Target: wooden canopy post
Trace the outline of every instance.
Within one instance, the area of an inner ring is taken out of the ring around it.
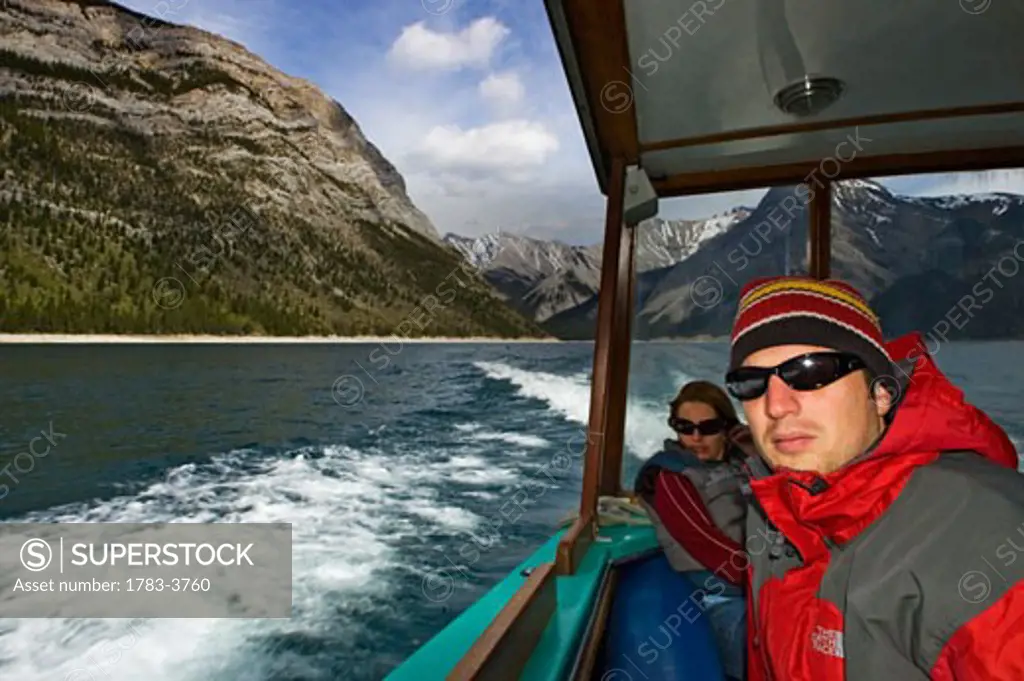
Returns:
[[[818,280],[830,278],[831,245],[831,222],[832,182],[826,178],[811,196],[809,215],[809,274]]]
[[[632,323],[634,312],[635,284],[635,252],[636,228],[627,223],[621,233],[621,247],[618,265],[618,291],[615,302],[611,356],[612,365],[609,383],[602,467],[599,489],[600,495],[620,495],[622,490],[621,475],[625,430],[632,337]]]
[[[623,241],[623,205],[626,165],[622,157],[613,159],[608,192],[594,352],[590,407],[583,460],[583,477],[579,516],[560,541],[556,555],[557,574],[573,574],[578,563],[594,535],[593,523],[596,513],[603,457],[607,432],[608,401],[611,394],[610,383],[614,359],[612,352],[614,321],[617,304],[622,292],[620,286],[621,248]]]
[[[602,465],[599,488],[600,495],[620,496],[624,494],[621,473],[624,453],[633,322],[636,293],[635,270],[636,225],[658,214],[659,197],[645,169],[633,163],[626,168],[620,238],[621,243],[618,264],[618,290],[614,304],[611,358],[612,366],[610,374]]]

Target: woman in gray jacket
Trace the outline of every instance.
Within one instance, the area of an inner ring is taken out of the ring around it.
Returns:
[[[663,450],[646,462],[638,474],[635,489],[641,503],[649,513],[666,556],[672,566],[687,576],[704,596],[703,608],[716,635],[728,676],[739,679],[744,677],[746,642],[746,577],[747,558],[743,550],[746,506],[743,490],[748,476],[744,463],[753,446],[746,426],[740,423],[735,409],[726,393],[719,387],[707,381],[695,381],[685,384],[670,405],[669,424],[677,436],[665,441]]]

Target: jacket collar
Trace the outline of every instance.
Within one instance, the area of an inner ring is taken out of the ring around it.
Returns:
[[[752,477],[751,489],[760,507],[774,526],[783,533],[807,561],[827,552],[829,545],[845,545],[883,513],[897,496],[916,469],[933,461],[944,450],[971,450],[1000,464],[1017,468],[1017,453],[1005,432],[980,410],[964,401],[963,393],[941,373],[931,357],[920,334],[913,333],[890,342],[886,347],[897,364],[897,397],[886,429],[872,447],[837,471],[824,475],[808,472],[772,471],[760,456],[752,457],[748,464]]]

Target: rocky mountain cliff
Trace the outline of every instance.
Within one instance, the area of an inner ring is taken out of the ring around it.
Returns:
[[[949,338],[1024,337],[1024,279],[1015,278],[1024,266],[1024,196],[1004,194],[919,198],[894,195],[877,183],[859,180],[840,183],[834,193],[832,236],[832,274],[857,286],[876,306],[888,336],[916,330]],[[645,338],[729,334],[741,286],[751,278],[784,272],[807,273],[807,224],[806,189],[777,188],[770,190],[755,209],[729,229],[705,241],[692,255],[673,265],[638,274],[635,338]],[[597,304],[596,295],[545,320],[545,327],[558,336],[573,338],[593,338]]]
[[[509,305],[537,321],[543,321],[559,311],[571,308],[595,294],[599,287],[600,260],[591,249],[499,232],[474,239],[451,234],[445,235],[444,240],[463,256],[499,293]]]
[[[547,241],[499,231],[479,238],[467,238],[452,234],[445,235],[444,241],[456,249],[505,299],[511,306],[539,322],[544,322],[558,314],[575,308],[596,295],[600,284],[601,245],[572,246],[556,241]],[[676,264],[693,254],[703,242],[726,231],[749,215],[751,209],[737,208],[725,214],[704,220],[673,220],[653,219],[644,223],[637,235],[636,255],[638,272],[642,273]]]
[[[453,335],[539,335],[537,325],[504,305],[480,277],[445,246],[429,220],[409,201],[402,178],[341,106],[309,82],[282,73],[234,42],[197,29],[158,21],[102,0],[3,0],[0,9],[0,331],[389,334],[422,304],[430,309],[415,333]]]

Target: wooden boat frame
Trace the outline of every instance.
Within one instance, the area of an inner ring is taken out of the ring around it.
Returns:
[[[1024,133],[1024,92],[1016,85],[1017,100],[815,119],[726,130],[714,134],[644,141],[638,133],[637,99],[630,96],[628,106],[618,111],[602,105],[606,86],[631,72],[624,0],[544,0],[602,193],[607,199],[589,417],[578,518],[558,542],[555,560],[535,569],[459,663],[448,679],[518,679],[555,608],[555,579],[573,575],[597,535],[598,498],[602,496],[628,496],[621,479],[635,279],[635,226],[657,213],[658,199],[714,192],[797,185],[816,175],[816,188],[809,202],[809,272],[816,278],[829,277],[832,183],[857,178],[1024,167],[1024,134],[1011,139],[1009,144],[967,143],[950,137],[924,152],[897,148],[885,153],[867,153],[837,165],[836,173],[821,173],[824,157],[809,155],[800,161],[713,169],[714,153],[674,172],[653,176],[645,168],[645,158],[656,152],[794,137],[799,152],[801,136],[859,126],[870,130],[933,121],[963,122],[980,126],[997,117],[1012,117],[1014,127]],[[613,575],[600,589],[573,679],[589,679],[612,595]]]

